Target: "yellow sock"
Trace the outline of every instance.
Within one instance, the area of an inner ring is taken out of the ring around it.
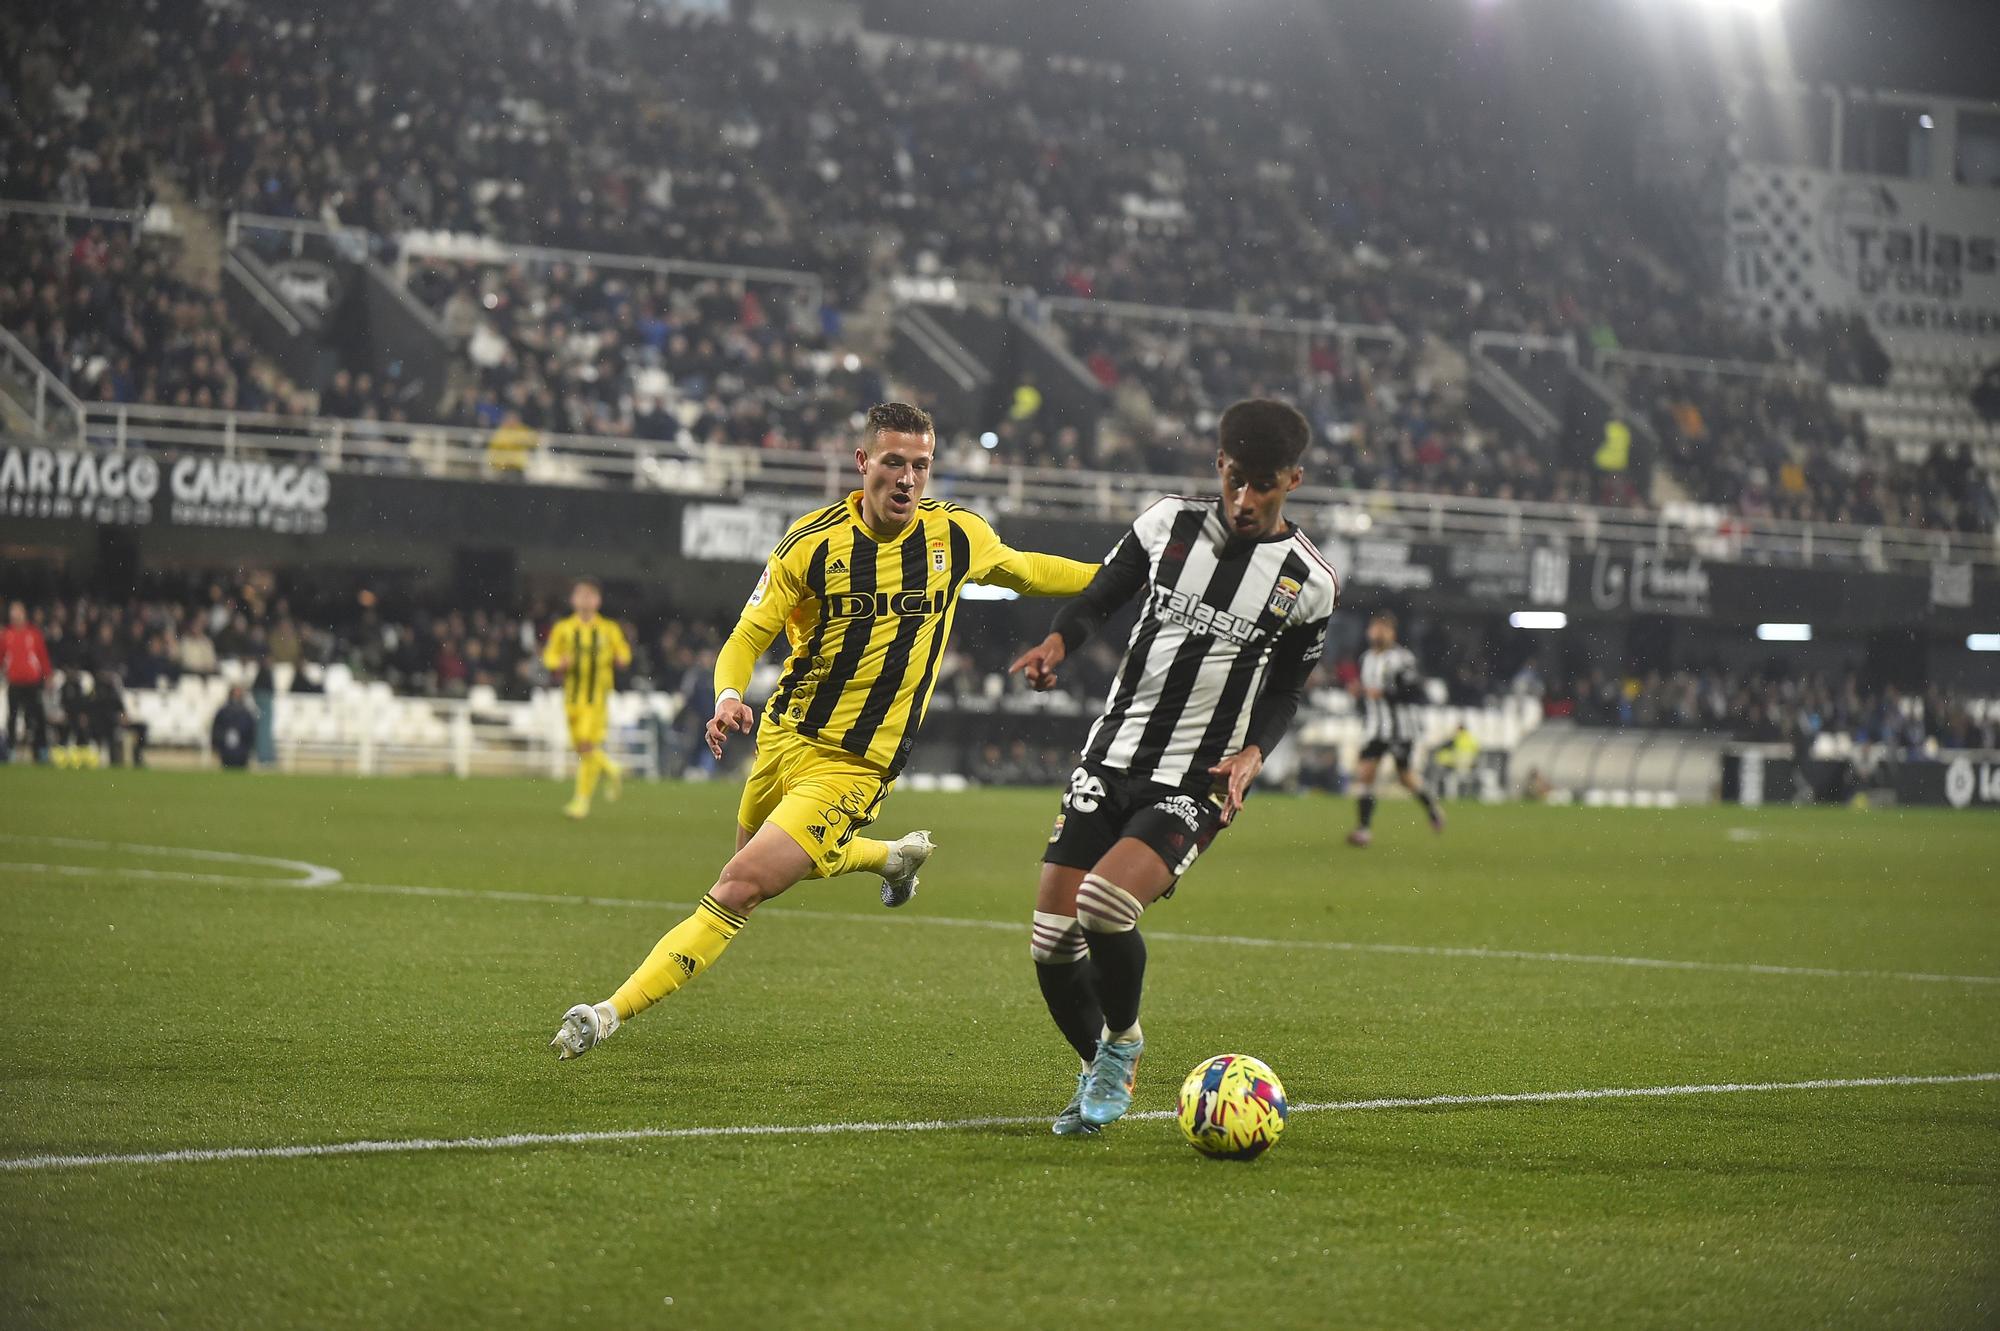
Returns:
[[[599,776],[599,751],[594,750],[587,754],[579,755],[576,777],[576,799],[587,803],[594,792]]]
[[[712,965],[746,922],[746,918],[722,906],[706,894],[692,914],[661,938],[642,965],[620,986],[610,1000],[620,1020],[624,1021],[660,1001]]]
[[[856,836],[845,847],[839,860],[827,871],[826,876],[831,877],[848,873],[865,871],[880,874],[885,869],[890,851],[890,844],[885,841]]]

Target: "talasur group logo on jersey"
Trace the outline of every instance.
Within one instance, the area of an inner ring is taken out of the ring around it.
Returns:
[[[1963,233],[1903,220],[1903,207],[1894,190],[1886,184],[1843,181],[1829,188],[1819,214],[1819,241],[1822,259],[1866,296],[1885,291],[1950,300],[1962,296],[1966,276],[1991,276],[2000,271],[2000,238],[1992,234]]]

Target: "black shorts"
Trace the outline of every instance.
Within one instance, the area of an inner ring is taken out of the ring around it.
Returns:
[[[1119,770],[1084,762],[1073,772],[1043,858],[1046,864],[1089,870],[1122,838],[1139,839],[1157,853],[1176,879],[1187,871],[1223,827],[1221,809],[1212,796],[1138,779]]]
[[[1369,740],[1360,751],[1360,759],[1364,761],[1377,761],[1386,754],[1393,758],[1399,771],[1412,771],[1413,745],[1412,741],[1392,740],[1377,737]]]

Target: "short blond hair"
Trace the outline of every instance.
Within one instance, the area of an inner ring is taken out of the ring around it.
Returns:
[[[881,434],[889,432],[914,434],[934,439],[936,433],[934,420],[929,413],[912,404],[900,401],[887,401],[871,407],[866,414],[862,442],[863,447],[872,449]]]

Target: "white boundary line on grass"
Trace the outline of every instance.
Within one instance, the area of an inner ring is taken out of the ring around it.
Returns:
[[[1048,1123],[1047,1114],[890,1122],[837,1122],[800,1125],[746,1125],[510,1134],[486,1137],[368,1140],[269,1147],[231,1147],[109,1154],[54,1154],[0,1159],[0,1172],[32,1172],[111,1166],[233,1162],[452,1151],[490,1151],[525,1147],[700,1139],[914,1133],[1020,1127]],[[1542,1104],[1772,1092],[1939,1086],[2000,1082],[2000,1071],[1982,1073],[1817,1079],[1792,1082],[1730,1083],[1397,1097],[1290,1105],[1290,1113],[1349,1112]],[[1173,1111],[1147,1111],[1126,1115],[1127,1121],[1154,1121],[1175,1118]]]
[[[112,877],[193,882],[216,885],[547,905],[668,911],[692,909],[692,903],[597,896],[577,896],[523,891],[349,882],[333,868],[279,858],[132,843],[0,834],[0,841],[34,842],[82,849],[127,851],[282,868],[302,875],[297,878],[268,878],[117,866],[90,866],[0,861],[0,870],[26,870],[75,877]],[[1204,934],[1148,929],[1148,940],[1288,950],[1605,966],[1686,972],[2000,986],[2000,976],[1672,959],[1464,946],[1426,945]],[[1006,921],[925,915],[920,913],[844,912],[794,907],[779,903],[767,909],[770,916],[858,923],[898,923],[1019,932],[1024,926]]]

